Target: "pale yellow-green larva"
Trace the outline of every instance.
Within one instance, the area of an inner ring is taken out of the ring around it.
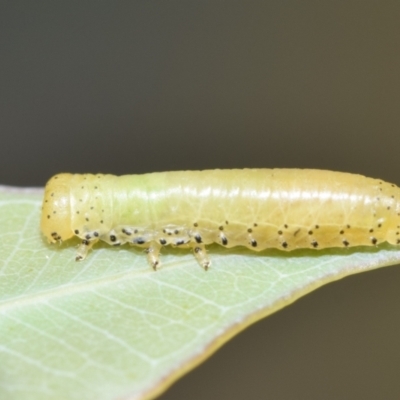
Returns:
[[[204,246],[215,242],[225,247],[244,246],[256,251],[273,248],[289,251],[301,248],[321,249],[335,247],[370,246],[385,242],[392,244],[400,244],[400,189],[393,184],[355,174],[309,169],[238,169],[234,170],[216,170],[169,172],[119,176],[63,173],[52,177],[46,185],[42,211],[41,230],[51,243],[67,240],[75,235],[83,240],[77,251],[76,261],[84,259],[90,248],[100,239],[112,245],[130,244],[146,248],[148,259],[154,270],[160,265],[159,258],[160,247],[168,245],[192,248],[199,263],[206,269],[211,265]]]

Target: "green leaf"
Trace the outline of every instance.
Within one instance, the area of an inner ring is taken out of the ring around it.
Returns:
[[[162,255],[162,268],[156,272],[151,270],[142,251],[134,248],[98,246],[83,263],[74,262],[77,240],[58,246],[49,246],[39,232],[41,191],[20,191],[3,188],[0,193],[0,398],[24,400],[75,399],[131,399],[154,398],[181,376],[206,358],[231,337],[255,321],[281,308],[321,285],[354,273],[400,262],[400,250],[390,246],[324,251],[298,251],[287,253],[276,251],[257,253],[240,249],[228,250],[213,245],[209,250],[213,266],[206,272],[200,268],[188,250],[165,250]]]

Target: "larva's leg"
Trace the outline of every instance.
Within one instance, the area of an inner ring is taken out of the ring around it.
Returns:
[[[145,250],[147,254],[147,258],[150,264],[154,270],[158,270],[157,269],[160,265],[159,255],[161,246],[160,244],[156,242],[152,242],[150,246]]]
[[[80,261],[85,259],[89,251],[92,247],[94,244],[98,242],[98,239],[88,240],[84,239],[78,248],[75,260],[78,261]]]
[[[206,250],[204,244],[197,244],[197,243],[193,245],[193,248],[194,254],[201,267],[202,267],[206,270],[208,269],[211,264],[211,262],[207,255]]]

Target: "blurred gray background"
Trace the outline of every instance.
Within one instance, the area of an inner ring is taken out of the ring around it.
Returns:
[[[311,167],[360,173],[400,184],[400,2],[396,1],[168,1],[104,1],[99,2],[3,1],[0,5],[0,184],[40,186],[55,172],[106,172],[118,174],[170,170],[243,167]],[[400,399],[400,267],[392,267],[350,277],[322,288],[272,316],[255,324],[227,344],[206,362],[171,387],[160,399],[227,399],[231,400],[252,399]]]

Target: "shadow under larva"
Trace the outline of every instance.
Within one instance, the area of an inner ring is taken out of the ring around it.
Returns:
[[[349,173],[307,169],[238,169],[228,170],[181,171],[119,176],[98,174],[76,174],[62,173],[51,178],[46,185],[42,209],[41,230],[50,243],[63,242],[77,236],[80,241],[75,260],[84,260],[90,249],[100,241],[115,247],[129,244],[143,249],[151,266],[156,270],[160,265],[160,250],[166,246],[191,250],[200,265],[207,270],[211,262],[206,250],[209,245],[216,244],[234,254],[248,253],[260,257],[266,254],[281,256],[288,252],[295,258],[303,252],[317,256],[320,249],[341,253],[360,246],[365,246],[373,252],[377,245],[386,243],[395,246],[400,243],[400,189],[395,185],[380,180]]]

